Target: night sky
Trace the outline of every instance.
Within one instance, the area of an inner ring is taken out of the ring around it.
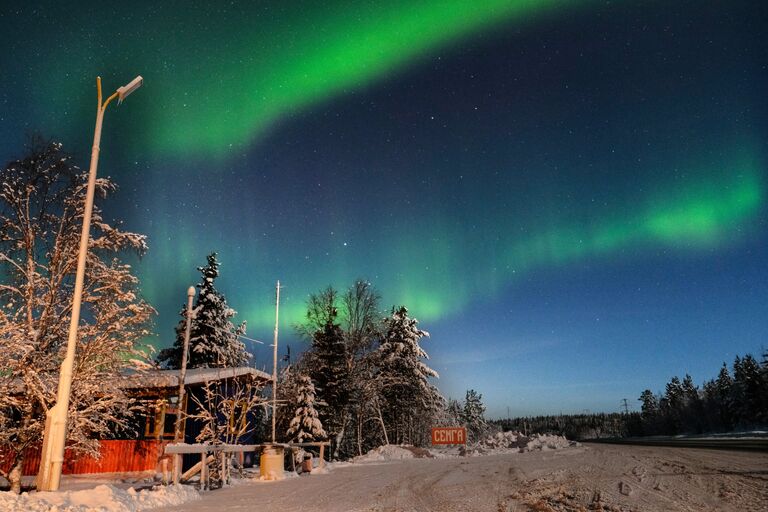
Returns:
[[[83,2],[4,2],[0,12],[0,161],[22,156],[25,138],[34,131],[60,141],[87,170],[96,106],[95,77],[100,74],[107,94],[141,73],[145,85],[120,106],[110,105],[105,118],[99,173],[115,178],[121,191],[105,205],[106,216],[125,220],[126,228],[149,235],[150,252],[135,264],[144,295],[157,309],[155,346],[170,345],[187,286],[196,283],[207,252],[218,250],[222,264],[218,287],[249,327],[247,336],[267,341],[255,348],[257,366],[271,368],[270,348],[275,280],[282,280],[281,343],[303,348],[290,327],[300,319],[307,294],[331,284],[343,289],[359,277],[371,281],[382,294],[384,307],[403,303],[433,336],[424,343],[445,396],[462,397],[468,387],[482,392],[490,417],[538,413],[616,411],[625,396],[634,406],[642,389],[660,390],[673,375],[691,374],[697,383],[715,376],[722,362],[749,352],[758,355],[768,343],[768,67],[768,9],[763,1],[377,1],[331,2],[124,2],[87,5]]]

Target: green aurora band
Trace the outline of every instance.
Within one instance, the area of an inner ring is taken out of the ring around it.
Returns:
[[[105,70],[117,69],[108,52],[121,56],[119,69],[136,70],[146,78],[142,91],[145,100],[131,102],[131,119],[142,119],[140,136],[134,141],[136,153],[150,150],[153,155],[184,158],[209,157],[225,158],[232,148],[252,143],[263,137],[271,126],[297,111],[367,85],[418,62],[421,57],[475,34],[510,21],[528,23],[539,15],[583,4],[591,0],[485,0],[481,2],[462,0],[383,0],[376,2],[291,2],[290,7],[254,18],[256,12],[244,13],[231,12],[217,2],[192,6],[185,2],[166,2],[152,6],[157,13],[133,32],[126,31],[120,20],[132,15],[128,6],[115,6],[117,12],[109,15],[98,8],[87,14],[99,29],[95,36],[85,38],[73,27],[69,36],[79,42],[58,55],[55,47],[49,58],[31,62],[33,75],[54,77],[56,81],[40,80],[31,85],[38,101],[31,105],[41,119],[51,119],[57,132],[75,131],[64,111],[72,108],[69,98],[84,98],[81,82],[70,79],[72,61],[83,67],[84,76],[104,75]],[[173,22],[182,11],[185,19],[206,19],[206,24]],[[107,72],[105,87],[134,76],[110,77]],[[75,14],[62,9],[63,24]]]
[[[184,2],[157,5],[159,11],[133,35],[121,35],[120,17],[94,12],[93,25],[103,27],[99,35],[82,39],[82,45],[68,48],[64,57],[53,47],[50,59],[30,60],[30,75],[56,77],[56,81],[35,80],[30,92],[38,119],[51,119],[53,133],[76,132],[66,117],[50,114],[71,107],[66,98],[82,98],[81,84],[67,79],[72,60],[79,62],[85,75],[93,76],[114,67],[107,57],[90,60],[112,46],[122,69],[136,69],[144,74],[143,100],[131,98],[131,119],[143,119],[132,149],[180,163],[213,157],[226,159],[232,145],[245,146],[263,139],[271,127],[298,111],[391,77],[392,73],[416,64],[422,58],[472,35],[511,22],[521,25],[549,12],[561,13],[588,4],[591,0],[488,0],[481,2],[458,0],[385,0],[370,3],[342,2],[332,6],[319,2],[304,2],[253,23],[253,16],[222,15],[220,5],[196,6],[188,17],[206,19],[206,24],[168,24],[174,17],[161,15],[189,8]],[[762,176],[765,168],[757,150],[746,159],[736,155],[714,167],[688,166],[698,180],[685,186],[669,184],[665,192],[633,198],[633,210],[606,210],[591,221],[522,219],[529,226],[523,235],[511,226],[520,225],[501,213],[481,221],[479,233],[438,217],[417,220],[412,228],[378,250],[379,268],[406,268],[403,274],[360,275],[371,279],[387,301],[406,304],[419,318],[430,321],[445,317],[472,302],[497,296],[523,275],[541,269],[609,256],[625,248],[661,246],[680,251],[705,250],[737,243],[761,209],[766,196]],[[341,289],[349,284],[348,268],[356,272],[358,259],[340,251],[332,254],[334,264],[323,264],[282,279],[295,282],[281,315],[286,326],[301,320],[303,312],[302,294],[333,284]],[[163,268],[192,268],[203,262],[184,259],[197,248],[193,238],[175,233],[194,227],[154,226],[152,252],[165,259]],[[231,301],[253,328],[270,327],[275,312],[269,298],[240,297]],[[262,246],[243,247],[255,257],[253,280],[270,281]],[[141,281],[150,300],[162,294],[159,284],[146,278]],[[145,186],[159,189],[165,177],[149,175]],[[73,27],[72,38],[80,36]]]
[[[608,215],[596,222],[568,224],[547,229],[536,229],[530,237],[511,236],[491,244],[469,231],[442,229],[432,221],[417,228],[416,232],[432,231],[434,236],[416,240],[401,240],[381,258],[392,262],[394,267],[415,269],[402,276],[390,275],[375,284],[385,298],[407,305],[421,320],[434,321],[456,312],[478,297],[487,300],[504,291],[516,280],[532,272],[550,267],[562,267],[588,259],[599,260],[624,249],[635,248],[665,247],[678,252],[700,251],[735,244],[750,233],[750,222],[763,207],[765,195],[758,158],[734,160],[727,175],[637,199],[633,211]],[[266,329],[274,320],[274,306],[264,300],[243,310],[250,324]],[[303,302],[292,302],[285,310],[286,325],[295,325],[304,315]],[[306,291],[317,291],[330,283],[316,281]],[[340,279],[332,282],[335,287],[342,289],[351,283]],[[334,275],[330,269],[320,275]],[[473,252],[469,247],[481,247]],[[302,289],[310,283],[302,282]]]
[[[206,63],[203,69],[191,62],[176,71],[174,82],[191,84],[182,97],[175,89],[158,88],[158,104],[168,105],[169,117],[159,116],[152,123],[146,142],[158,151],[189,155],[202,152],[216,155],[231,146],[250,142],[262,135],[270,126],[287,114],[371,82],[441,46],[478,31],[511,19],[525,20],[546,10],[575,3],[561,0],[487,0],[476,2],[463,0],[351,2],[331,7],[318,2],[302,11],[296,7],[291,13],[291,17],[269,27],[228,27],[228,31],[240,34],[237,45],[213,50],[216,61],[198,57]]]

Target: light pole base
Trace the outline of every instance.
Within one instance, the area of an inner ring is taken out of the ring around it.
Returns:
[[[63,449],[57,450],[55,445],[57,440],[66,437],[61,435],[61,430],[66,428],[66,419],[60,412],[61,408],[57,404],[46,412],[45,430],[39,470],[36,480],[36,487],[38,491],[55,491],[59,489],[62,464],[63,462]]]

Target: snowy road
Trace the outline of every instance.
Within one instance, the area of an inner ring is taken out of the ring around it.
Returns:
[[[472,511],[579,510],[581,505],[589,510],[640,511],[700,511],[704,510],[749,511],[768,511],[768,457],[763,453],[757,453],[627,446],[590,446],[551,451],[467,458],[439,459],[417,459],[336,467],[330,474],[292,478],[281,482],[249,483],[205,493],[202,500],[158,511],[246,511],[261,510],[287,512],[308,510],[326,512],[357,511]]]

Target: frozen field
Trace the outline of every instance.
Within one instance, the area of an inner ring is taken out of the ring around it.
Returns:
[[[278,482],[247,483],[203,494],[201,500],[159,509],[163,511],[242,511],[263,510],[287,512],[309,510],[325,512],[364,511],[553,511],[601,510],[610,511],[768,511],[768,455],[761,453],[650,447],[590,445],[557,450],[463,458],[412,459],[344,465],[335,468],[328,474],[292,478]]]

